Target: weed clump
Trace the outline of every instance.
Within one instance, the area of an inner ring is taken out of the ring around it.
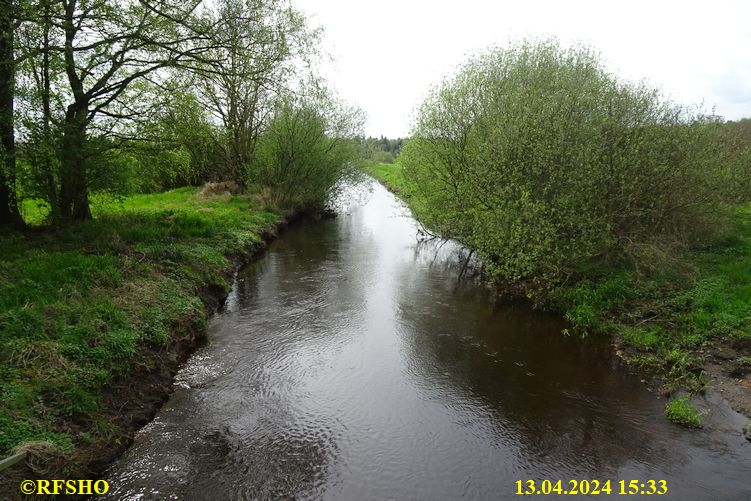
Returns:
[[[684,396],[675,399],[667,403],[665,409],[665,416],[671,421],[676,424],[690,428],[697,428],[701,427],[702,414],[689,401],[689,396]]]

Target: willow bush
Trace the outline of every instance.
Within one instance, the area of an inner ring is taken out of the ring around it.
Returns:
[[[275,203],[283,207],[318,209],[325,207],[332,199],[346,180],[357,176],[359,171],[355,168],[353,162],[359,152],[355,139],[362,125],[362,117],[359,110],[350,108],[334,99],[325,89],[313,89],[302,95],[290,95],[281,99],[268,125],[259,138],[254,154],[254,160],[250,174],[251,182],[264,188],[268,188],[275,198]]]
[[[594,52],[583,47],[561,48],[557,43],[545,41],[492,50],[467,62],[457,73],[432,90],[420,108],[412,137],[401,157],[415,215],[438,233],[457,238],[484,255],[490,275],[503,281],[533,280],[548,283],[594,261],[627,261],[638,267],[712,229],[725,205],[738,199],[740,175],[725,146],[719,118],[699,115],[662,99],[659,92],[642,84],[624,83],[609,73]]]

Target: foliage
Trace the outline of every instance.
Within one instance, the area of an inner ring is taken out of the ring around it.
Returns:
[[[210,61],[198,68],[196,83],[199,98],[214,120],[223,125],[215,130],[215,143],[226,167],[221,179],[230,179],[244,189],[248,183],[252,160],[258,137],[266,126],[268,117],[274,115],[277,96],[288,91],[292,78],[316,52],[319,30],[310,30],[304,16],[292,7],[289,0],[220,0],[217,4],[213,29],[211,34],[212,44]]]
[[[495,50],[469,61],[460,72],[437,87],[421,107],[413,136],[400,157],[405,174],[414,188],[412,206],[416,216],[435,231],[456,238],[479,251],[486,258],[486,270],[499,281],[530,281],[547,286],[594,262],[629,264],[640,271],[659,256],[668,256],[716,228],[724,207],[742,198],[739,180],[745,176],[727,147],[717,118],[697,115],[661,99],[658,92],[641,85],[624,84],[606,71],[594,53],[584,48],[563,49],[553,42],[526,43],[504,50]]]
[[[100,162],[96,161],[101,146],[123,132],[122,123],[149,111],[151,103],[148,94],[148,86],[139,85],[150,76],[158,77],[163,69],[179,66],[202,56],[204,52],[200,21],[195,13],[200,1],[180,2],[161,0],[148,4],[128,0],[115,4],[104,2],[45,2],[41,9],[30,9],[32,15],[23,21],[33,29],[27,37],[32,43],[22,45],[26,50],[24,57],[42,62],[29,62],[33,75],[43,77],[34,79],[35,93],[44,104],[44,127],[49,127],[56,116],[60,139],[56,143],[59,162],[59,190],[55,207],[56,216],[65,220],[90,218],[89,195],[92,179],[103,179]],[[36,27],[42,27],[44,42],[38,50],[33,48],[37,38]],[[52,109],[53,102],[65,110]],[[59,99],[52,102],[52,93]]]
[[[252,172],[256,141],[269,125],[281,96],[304,91],[293,84],[311,73],[320,30],[309,27],[307,20],[288,0],[223,0],[216,2],[161,0],[146,3],[130,0],[114,4],[105,2],[44,0],[37,3],[16,3],[3,19],[18,24],[16,44],[20,60],[15,96],[19,104],[20,143],[18,169],[0,169],[3,197],[13,183],[5,179],[17,173],[21,208],[46,206],[48,220],[54,223],[91,217],[89,197],[102,192],[119,195],[157,191],[212,181],[235,180],[241,190],[246,188]]]
[[[683,396],[670,401],[665,408],[665,414],[668,419],[673,422],[680,425],[691,428],[697,428],[701,426],[702,415],[689,401],[689,396]]]
[[[147,122],[138,124],[136,135],[142,140],[124,142],[120,148],[122,154],[127,155],[133,163],[131,176],[135,185],[132,192],[157,192],[184,186],[197,185],[225,176],[226,167],[220,159],[221,153],[215,139],[216,127],[211,124],[205,110],[191,89],[181,89],[179,80],[171,83],[156,96],[160,103],[156,111]]]
[[[404,178],[403,169],[399,162],[393,163],[378,163],[370,161],[365,161],[362,166],[365,172],[382,182],[392,191],[399,194],[404,197],[408,197],[407,188],[407,184]]]
[[[387,164],[394,163],[395,159],[394,155],[388,151],[376,150],[372,155],[373,160],[378,163],[385,163]]]
[[[371,160],[380,163],[393,163],[400,153],[404,143],[404,138],[389,139],[383,135],[378,138],[372,137],[358,137],[357,140],[362,150],[362,157],[367,160]]]
[[[355,175],[354,161],[357,155],[357,149],[353,139],[361,126],[362,118],[358,110],[346,107],[331,97],[325,89],[319,88],[309,91],[301,96],[289,95],[278,104],[274,115],[259,141],[255,157],[251,180],[258,185],[269,188],[280,205],[310,208],[322,208],[330,201],[344,180]]]
[[[190,330],[202,330],[206,317],[196,291],[203,285],[229,286],[224,277],[230,266],[226,256],[246,249],[260,241],[259,233],[277,220],[276,214],[263,212],[253,197],[215,197],[207,200],[197,197],[194,189],[183,189],[156,195],[136,195],[120,201],[95,198],[92,203],[96,219],[58,232],[15,233],[0,237],[0,277],[0,455],[22,441],[49,439],[65,448],[81,443],[85,437],[76,434],[82,423],[94,423],[102,410],[101,394],[109,382],[132,369],[145,347],[160,347]]]
[[[751,213],[749,207],[741,207],[733,213],[733,228],[729,236],[706,243],[706,247],[686,255],[694,270],[690,275],[676,277],[667,272],[653,273],[647,281],[632,270],[604,270],[602,275],[557,288],[550,297],[550,302],[567,311],[566,316],[578,329],[605,330],[614,329],[622,334],[633,344],[649,350],[655,350],[665,358],[666,351],[676,346],[686,349],[701,347],[711,340],[724,337],[741,339],[751,337],[751,229]],[[626,328],[631,324],[637,324],[637,327]]]
[[[741,187],[741,195],[745,201],[751,201],[751,178],[748,174],[751,167],[751,118],[746,118],[736,121],[729,121],[723,126],[724,138],[726,144],[730,149],[732,153],[731,161],[734,160],[735,167],[733,171],[737,173],[737,181]]]
[[[580,334],[613,333],[627,346],[636,349],[637,354],[628,356],[630,362],[640,367],[654,370],[667,377],[668,385],[699,392],[705,387],[707,379],[699,369],[704,355],[718,342],[742,343],[751,338],[751,215],[751,206],[742,205],[731,212],[731,218],[725,233],[714,239],[706,239],[702,246],[683,255],[681,270],[665,267],[645,275],[630,267],[605,264],[578,270],[581,278],[554,286],[544,298],[538,298],[537,306],[563,313],[573,330]],[[367,164],[364,169],[401,196],[414,208],[414,186],[404,176],[401,160],[394,164]]]

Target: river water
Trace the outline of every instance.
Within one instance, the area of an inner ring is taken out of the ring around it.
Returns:
[[[618,480],[666,480],[668,492],[662,499],[701,500],[751,500],[751,446],[738,431],[741,419],[720,402],[713,405],[706,430],[688,431],[669,423],[662,414],[665,403],[624,370],[606,341],[563,336],[561,321],[524,307],[500,304],[461,272],[466,252],[451,242],[417,242],[417,226],[397,199],[374,181],[353,193],[336,218],[292,227],[268,252],[239,273],[224,310],[210,321],[208,344],[191,358],[177,377],[176,390],[151,423],[138,433],[133,445],[105,474],[112,488],[106,499],[131,500],[173,499],[190,500],[303,499],[369,500],[514,499],[518,480],[559,480],[586,479],[612,482],[612,499],[620,497]]]

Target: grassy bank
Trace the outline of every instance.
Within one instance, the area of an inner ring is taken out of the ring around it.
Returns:
[[[693,393],[701,391],[710,380],[717,381],[735,409],[751,417],[751,207],[736,208],[731,218],[733,227],[727,231],[724,238],[705,243],[704,247],[683,252],[675,256],[654,256],[659,265],[648,271],[610,267],[576,270],[569,282],[558,286],[543,299],[538,300],[538,306],[562,312],[572,325],[572,331],[581,335],[613,333],[620,353],[632,366],[655,376],[655,382],[666,394],[685,389]],[[410,203],[410,188],[398,164],[369,164],[364,169]],[[684,420],[689,403],[682,400],[682,406],[668,406],[666,414],[675,421],[696,424],[696,415]]]
[[[402,167],[398,162],[389,164],[385,163],[365,162],[364,169],[366,172],[380,181],[389,189],[393,192],[403,194],[406,198],[409,194],[405,192],[407,184],[403,174]]]
[[[280,216],[265,209],[255,198],[222,195],[206,199],[197,196],[196,189],[186,188],[160,194],[133,196],[119,202],[98,201],[93,207],[95,220],[57,230],[40,229],[0,236],[0,449],[3,457],[19,444],[31,441],[48,441],[57,455],[86,463],[94,458],[81,458],[80,451],[122,446],[126,414],[142,412],[138,396],[127,406],[115,393],[128,393],[128,378],[135,374],[145,376],[163,369],[161,365],[175,362],[174,346],[204,334],[207,314],[200,296],[212,290],[216,296],[229,289],[227,278],[232,269],[232,256],[251,251],[262,243],[261,234],[274,226]],[[148,397],[149,388],[132,388]]]

